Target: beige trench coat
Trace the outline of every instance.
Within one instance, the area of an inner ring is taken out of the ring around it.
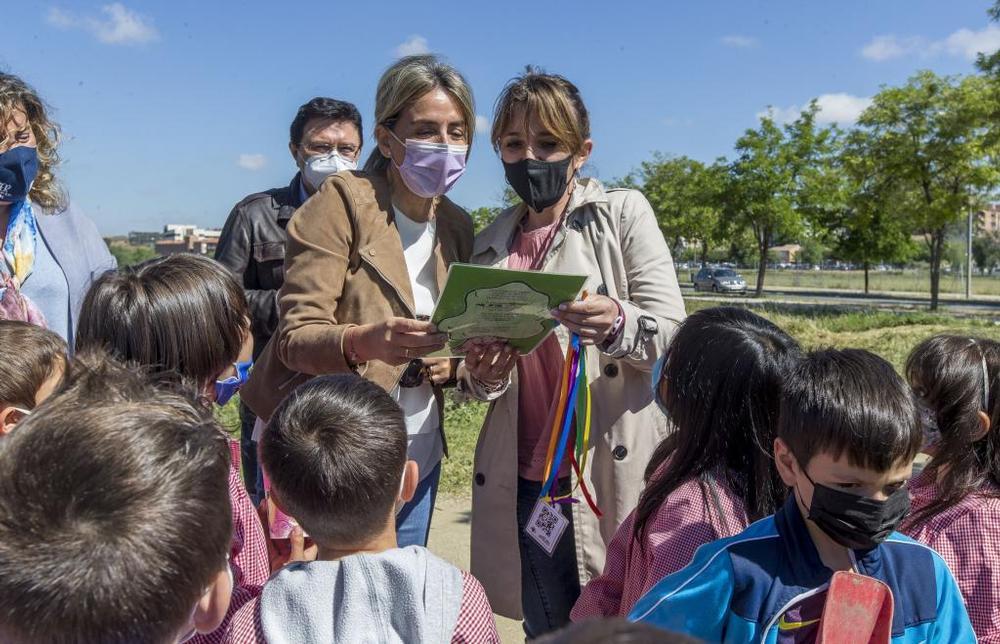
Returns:
[[[544,271],[588,275],[585,290],[617,299],[625,314],[625,328],[613,346],[587,348],[587,371],[592,393],[592,426],[588,465],[584,477],[603,515],[599,520],[584,503],[573,504],[573,521],[581,586],[603,571],[606,545],[619,525],[637,503],[643,484],[643,474],[651,453],[667,432],[666,420],[653,401],[650,383],[652,368],[686,314],[670,254],[648,201],[636,190],[607,190],[595,179],[578,180],[563,223],[544,262]],[[505,392],[489,395],[460,369],[461,388],[479,399],[492,401],[475,452],[473,490],[471,570],[484,586],[495,613],[516,619],[521,618],[520,569],[516,513],[518,469],[517,431],[518,389],[515,370]],[[505,268],[510,244],[526,209],[523,204],[506,210],[475,239],[471,262]],[[569,337],[562,326],[556,330],[564,351]]]

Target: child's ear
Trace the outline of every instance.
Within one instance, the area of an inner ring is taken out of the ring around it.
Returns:
[[[233,590],[233,580],[232,573],[228,561],[226,566],[217,574],[211,585],[199,600],[194,612],[193,625],[198,632],[204,634],[210,633],[216,630],[224,619],[229,607]]]
[[[785,484],[790,487],[794,486],[796,482],[795,467],[795,461],[794,457],[786,443],[780,438],[775,438],[774,445],[774,459],[775,465],[780,476]]]
[[[404,469],[399,500],[405,503],[413,499],[419,483],[419,468],[416,462],[411,460],[407,460]]]
[[[24,418],[25,414],[15,407],[10,406],[6,407],[0,407],[0,436],[10,433],[18,422]]]
[[[978,411],[978,417],[980,422],[981,430],[973,439],[973,442],[977,442],[987,436],[991,429],[991,420],[988,414],[983,411]]]

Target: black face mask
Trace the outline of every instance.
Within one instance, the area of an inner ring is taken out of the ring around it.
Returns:
[[[834,489],[814,482],[803,467],[807,479],[813,484],[814,489],[808,517],[830,537],[839,544],[850,549],[869,550],[883,542],[909,512],[910,498],[907,488],[903,487],[893,492],[884,502]]]
[[[503,163],[507,181],[522,200],[535,212],[540,212],[556,203],[566,192],[568,183],[567,172],[574,157],[569,156],[565,159],[552,162],[526,159],[513,163]]]

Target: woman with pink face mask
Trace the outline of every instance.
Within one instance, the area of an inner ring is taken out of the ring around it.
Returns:
[[[404,57],[389,68],[380,79],[376,99],[376,147],[362,171],[344,171],[333,176],[298,210],[289,223],[284,285],[279,295],[279,328],[262,353],[241,397],[260,419],[268,419],[284,396],[313,376],[354,371],[390,392],[404,411],[409,437],[409,458],[419,463],[420,484],[414,497],[396,516],[399,546],[426,544],[444,449],[442,388],[455,381],[455,361],[424,357],[444,346],[445,337],[428,321],[452,262],[467,262],[472,250],[473,226],[469,215],[445,196],[464,172],[476,120],[471,90],[459,72],[432,55]]]

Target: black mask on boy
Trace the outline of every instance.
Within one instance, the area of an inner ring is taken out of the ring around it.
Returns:
[[[573,159],[572,155],[560,161],[549,162],[526,158],[514,163],[503,163],[507,180],[519,197],[535,212],[540,212],[556,203],[565,193],[568,185],[567,172]]]
[[[895,491],[885,501],[880,501],[834,489],[814,482],[803,467],[804,473],[814,488],[808,517],[830,537],[839,544],[850,549],[869,550],[882,543],[910,511],[910,497],[907,489],[902,487]]]

